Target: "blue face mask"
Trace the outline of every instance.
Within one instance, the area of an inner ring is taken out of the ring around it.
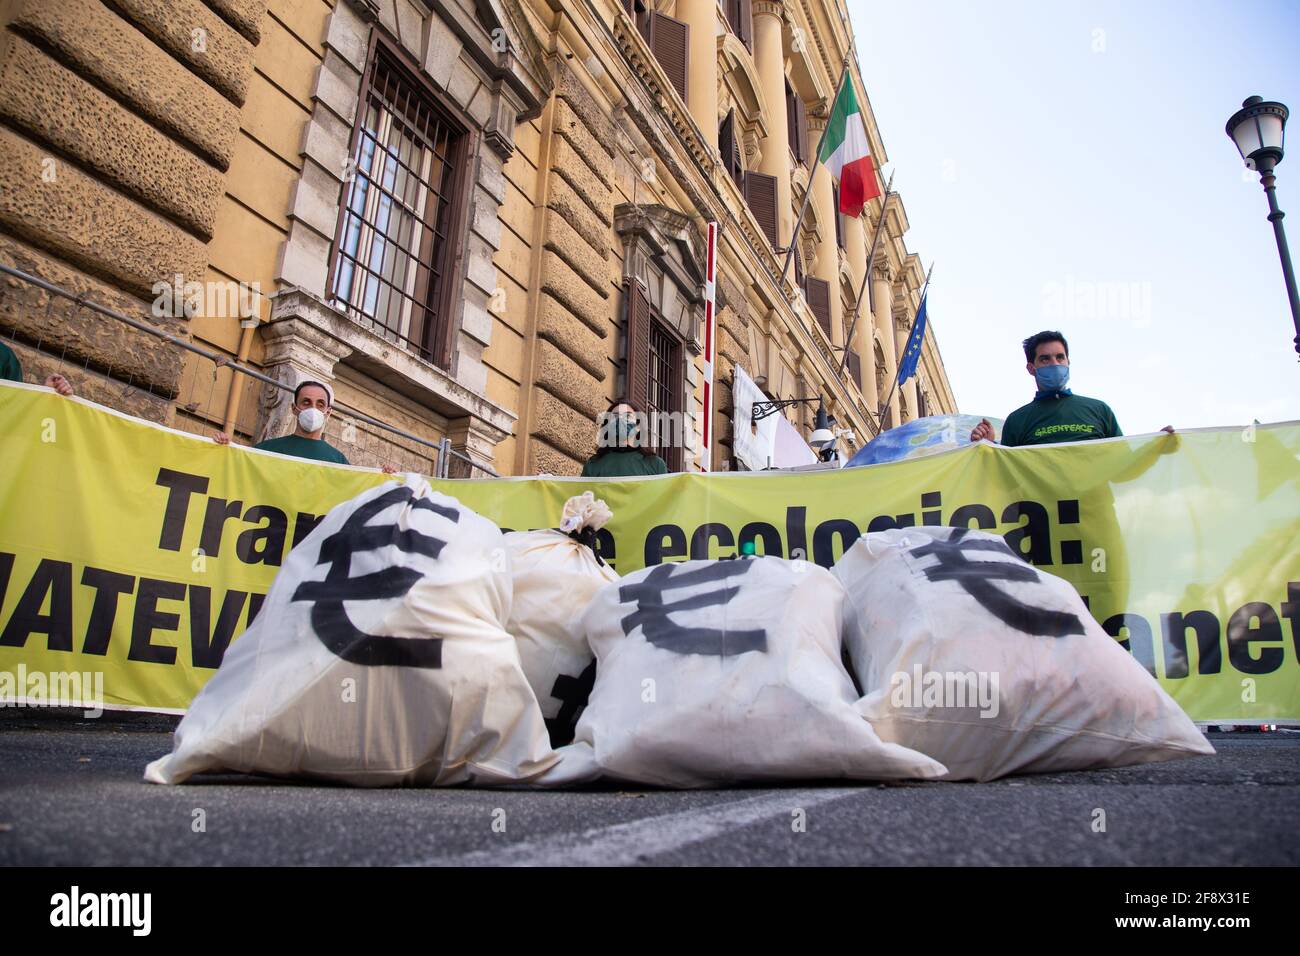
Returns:
[[[1069,379],[1069,365],[1050,365],[1036,368],[1035,375],[1040,393],[1048,394],[1057,393],[1064,391]]]
[[[616,421],[615,428],[615,432],[620,445],[629,445],[637,432],[637,421],[633,418],[625,418],[621,417]]]

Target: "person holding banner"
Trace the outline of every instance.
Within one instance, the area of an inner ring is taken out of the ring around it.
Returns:
[[[308,380],[299,384],[294,393],[293,407],[297,416],[297,427],[292,435],[262,441],[252,447],[300,458],[349,465],[347,458],[337,449],[324,440],[323,435],[326,422],[332,410],[332,393],[325,384]],[[214,441],[222,445],[230,445],[230,436],[223,432],[214,436]]]
[[[1068,344],[1060,331],[1041,331],[1022,342],[1027,362],[1026,369],[1035,378],[1038,389],[1033,401],[1013,411],[1003,426],[1001,443],[1006,446],[1035,445],[1119,437],[1123,434],[1110,407],[1103,401],[1074,394],[1068,387],[1070,368]],[[992,425],[985,418],[971,432],[970,441],[995,440]],[[1173,433],[1172,426],[1165,426],[1164,431]]]
[[[597,440],[597,450],[583,466],[581,476],[601,478],[668,474],[667,463],[643,442],[645,415],[641,409],[626,399],[620,399],[611,404],[603,416]]]
[[[20,361],[15,353],[5,343],[0,343],[0,379],[23,383],[23,374]],[[45,378],[44,385],[54,389],[59,395],[68,396],[73,394],[72,386],[64,376],[56,373]]]

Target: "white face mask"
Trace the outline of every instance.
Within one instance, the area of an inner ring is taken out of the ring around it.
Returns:
[[[324,426],[325,420],[325,413],[319,409],[313,408],[306,408],[299,412],[298,419],[299,424],[303,431],[309,433],[314,433],[320,430]]]

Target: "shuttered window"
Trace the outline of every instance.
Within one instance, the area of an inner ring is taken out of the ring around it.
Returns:
[[[641,408],[646,408],[649,398],[650,303],[645,288],[637,278],[629,277],[624,280],[624,296],[626,315],[625,340],[626,344],[625,367],[625,390],[629,398]]]
[[[727,18],[732,31],[737,37],[752,53],[753,47],[753,23],[752,0],[726,0],[725,5]]]
[[[741,154],[738,131],[736,127],[734,107],[732,108],[719,128],[719,149],[724,167],[735,182],[737,186],[743,190],[744,171],[741,162]]]
[[[808,129],[806,108],[802,99],[787,82],[785,87],[788,140],[790,149],[798,162],[808,163]]]
[[[644,23],[648,16],[648,8],[644,0],[622,0],[622,4],[625,10],[628,14],[642,31],[644,33],[645,28]]]
[[[655,56],[684,102],[687,98],[689,28],[686,23],[657,11],[650,11],[640,25],[643,35]]]
[[[806,281],[805,292],[810,310],[828,337],[831,338],[831,309],[830,305],[831,285],[829,281],[809,276]]]
[[[774,249],[779,247],[777,231],[777,181],[775,176],[748,170],[744,177],[744,189],[745,199],[765,235]]]
[[[862,389],[862,370],[860,357],[857,352],[850,348],[847,350],[848,354],[847,369],[850,375],[851,380],[855,383],[861,392]]]

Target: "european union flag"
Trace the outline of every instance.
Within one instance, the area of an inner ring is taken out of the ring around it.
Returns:
[[[923,297],[919,307],[915,322],[899,365],[897,382],[899,386],[915,373],[920,359],[926,325],[926,298]]]

